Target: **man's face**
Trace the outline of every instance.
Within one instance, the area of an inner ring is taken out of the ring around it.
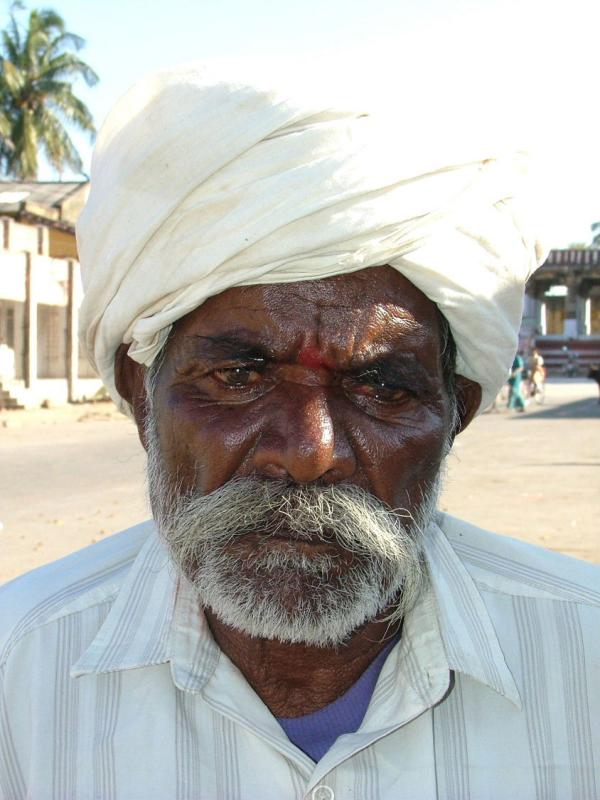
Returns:
[[[213,298],[175,324],[160,368],[153,377],[151,410],[146,429],[153,510],[177,564],[196,586],[203,602],[226,622],[253,635],[318,644],[336,644],[399,598],[412,601],[422,582],[419,535],[434,509],[439,469],[451,434],[454,407],[445,385],[441,359],[440,322],[435,306],[392,268],[381,267],[319,281],[233,288]]]
[[[413,510],[437,473],[450,430],[452,405],[444,384],[440,354],[439,320],[434,304],[391,267],[380,267],[318,281],[232,288],[206,301],[202,306],[176,323],[157,379],[154,402],[160,444],[167,471],[179,481],[182,489],[209,493],[235,477],[276,478],[299,484],[351,484],[361,487],[389,505]]]

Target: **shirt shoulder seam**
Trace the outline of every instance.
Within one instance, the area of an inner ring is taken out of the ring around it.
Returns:
[[[512,597],[529,597],[534,600],[556,602],[554,601],[566,602],[595,609],[599,608],[600,604],[592,600],[565,595],[558,589],[554,590],[546,588],[540,589],[533,583],[522,581],[524,587],[546,593],[533,596],[517,590],[508,588],[504,589],[501,587],[492,585],[486,582],[485,579],[470,575],[478,588],[490,593]]]
[[[7,640],[0,661],[0,668],[3,668],[7,663],[14,649],[26,638],[37,631],[58,621],[77,614],[80,614],[106,603],[113,603],[118,594],[120,587],[115,587],[106,597],[97,599],[92,601],[84,608],[75,608],[71,610],[58,611],[48,617],[33,623],[28,627],[14,639],[10,636]]]
[[[50,609],[48,613],[38,620],[32,620],[29,624],[25,623],[22,631],[16,632],[34,609],[31,610],[13,626],[5,640],[4,645],[0,651],[0,665],[6,664],[14,648],[29,635],[59,620],[84,612],[106,603],[114,603],[122,584],[111,583],[106,587],[107,592],[104,596],[90,599],[89,604],[83,607],[68,608],[75,600],[70,600],[61,608]],[[81,600],[82,595],[75,599]],[[95,590],[91,589],[89,595]]]

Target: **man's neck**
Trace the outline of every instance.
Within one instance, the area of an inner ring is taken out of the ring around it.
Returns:
[[[319,710],[338,698],[352,686],[390,639],[398,632],[399,624],[391,626],[387,621],[376,620],[368,623],[353,634],[347,642],[337,648],[325,648],[301,644],[291,644],[273,640],[254,638],[225,625],[208,608],[205,612],[212,633],[219,647],[238,668],[255,691],[276,717],[296,717]]]

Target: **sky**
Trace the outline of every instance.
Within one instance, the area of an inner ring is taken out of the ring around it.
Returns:
[[[394,103],[413,131],[424,129],[423,146],[431,146],[452,127],[475,139],[492,131],[501,145],[524,147],[537,154],[547,211],[549,246],[558,247],[590,240],[590,223],[600,219],[600,172],[599,109],[600,64],[597,47],[600,18],[600,3],[593,0],[353,0],[168,0],[161,3],[137,0],[50,0],[48,4],[62,15],[69,29],[87,39],[81,55],[101,77],[97,87],[76,86],[99,126],[113,104],[137,79],[155,70],[186,61],[225,58],[273,60],[274,68],[282,57],[330,70],[344,63],[344,78],[351,90],[360,85],[383,103]],[[91,150],[88,140],[73,136],[88,168]],[[2,0],[0,24],[6,21],[10,2]]]

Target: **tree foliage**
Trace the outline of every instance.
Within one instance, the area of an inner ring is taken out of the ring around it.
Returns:
[[[61,16],[51,9],[31,10],[25,26],[21,27],[16,14],[19,4],[12,6],[8,25],[0,34],[0,170],[4,175],[23,180],[37,178],[39,153],[43,152],[49,164],[60,174],[67,168],[75,172],[82,172],[82,161],[65,127],[71,125],[94,136],[95,130],[91,113],[87,107],[73,92],[73,83],[81,77],[89,87],[98,82],[98,76],[77,54],[85,43],[82,38],[68,31]]]

